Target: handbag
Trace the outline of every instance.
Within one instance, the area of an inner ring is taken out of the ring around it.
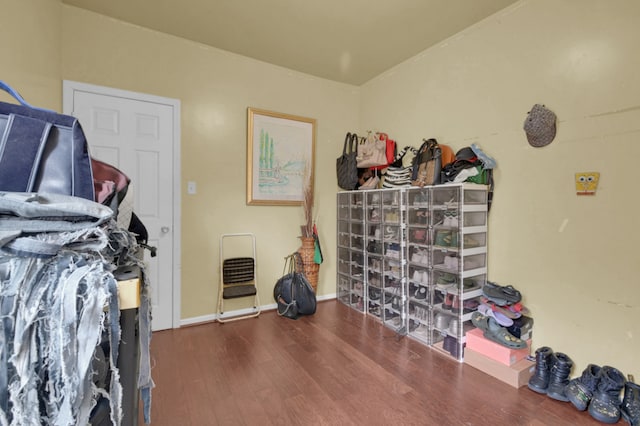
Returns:
[[[376,133],[376,136],[381,140],[385,142],[385,146],[386,152],[385,150],[386,159],[384,164],[377,166],[371,167],[376,170],[381,170],[386,168],[393,163],[396,159],[397,150],[396,146],[396,142],[388,137],[387,133]]]
[[[36,192],[75,196],[94,201],[94,187],[92,167],[86,138],[78,120],[74,117],[31,106],[12,88],[4,82],[0,80],[0,88],[16,99],[20,104],[0,102],[0,190],[15,192]]]
[[[358,189],[363,190],[367,190],[378,189],[380,181],[380,178],[376,175],[374,175],[366,180]]]
[[[355,190],[358,184],[358,180],[357,161],[356,162],[358,137],[356,133],[347,133],[345,138],[342,155],[336,160],[336,167],[338,186],[345,190]]]
[[[436,185],[440,183],[441,163],[441,150],[435,138],[423,139],[423,143],[414,158],[412,168],[412,186],[418,186],[423,187],[426,185]]]
[[[386,152],[387,145],[386,140],[380,139],[380,134],[369,132],[368,136],[360,138],[357,148],[357,155],[356,159],[358,168],[369,168],[379,166],[386,166],[388,163]]]
[[[403,160],[407,152],[411,152],[415,155],[418,151],[416,149],[410,146],[406,146],[396,155],[394,161],[390,164],[385,173],[382,185],[383,188],[394,188],[409,187],[411,186],[412,166],[403,166]]]
[[[315,313],[317,302],[315,293],[305,275],[295,269],[296,262],[295,257],[300,256],[297,252],[285,258],[285,264],[282,277],[278,279],[274,287],[273,295],[277,305],[277,315],[292,319],[296,319],[301,315],[311,315]]]

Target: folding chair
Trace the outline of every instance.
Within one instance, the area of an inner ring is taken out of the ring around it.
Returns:
[[[257,290],[256,261],[256,244],[254,234],[248,233],[235,233],[233,234],[223,234],[220,238],[220,283],[218,295],[217,321],[221,323],[260,316],[259,315],[261,311]],[[244,309],[240,314],[226,317],[224,317],[224,301],[228,299],[245,298],[250,298],[253,300],[253,307]],[[246,255],[237,257],[228,257],[225,253],[225,240],[229,243],[231,243],[230,239],[238,240],[234,248],[234,253],[247,251],[245,246],[247,246],[249,238],[251,242],[251,256]]]

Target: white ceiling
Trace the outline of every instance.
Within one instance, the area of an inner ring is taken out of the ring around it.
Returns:
[[[65,3],[144,27],[198,42],[273,64],[328,79],[355,85],[360,85],[388,69],[506,7],[517,0],[88,0],[61,0]]]

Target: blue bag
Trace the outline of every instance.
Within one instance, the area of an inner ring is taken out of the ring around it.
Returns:
[[[0,88],[15,98],[20,104],[0,102],[0,191],[21,192],[36,192],[75,196],[94,201],[94,187],[92,167],[86,138],[78,120],[74,117],[31,106],[12,88],[0,80]]]

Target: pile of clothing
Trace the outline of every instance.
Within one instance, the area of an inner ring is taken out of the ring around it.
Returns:
[[[100,396],[109,399],[111,423],[118,426],[122,418],[122,392],[117,365],[120,330],[117,284],[112,272],[120,265],[138,265],[143,272],[145,267],[135,254],[139,250],[134,234],[116,225],[111,208],[85,199],[63,195],[9,192],[0,192],[0,335],[0,425],[48,423],[62,425],[89,424],[92,410]],[[150,320],[151,315],[146,274],[143,273],[139,318],[140,358],[138,385],[141,390],[146,422],[149,415],[152,383],[149,364]],[[104,332],[108,334],[110,379],[106,389],[97,387],[93,376],[100,375],[93,359]]]

